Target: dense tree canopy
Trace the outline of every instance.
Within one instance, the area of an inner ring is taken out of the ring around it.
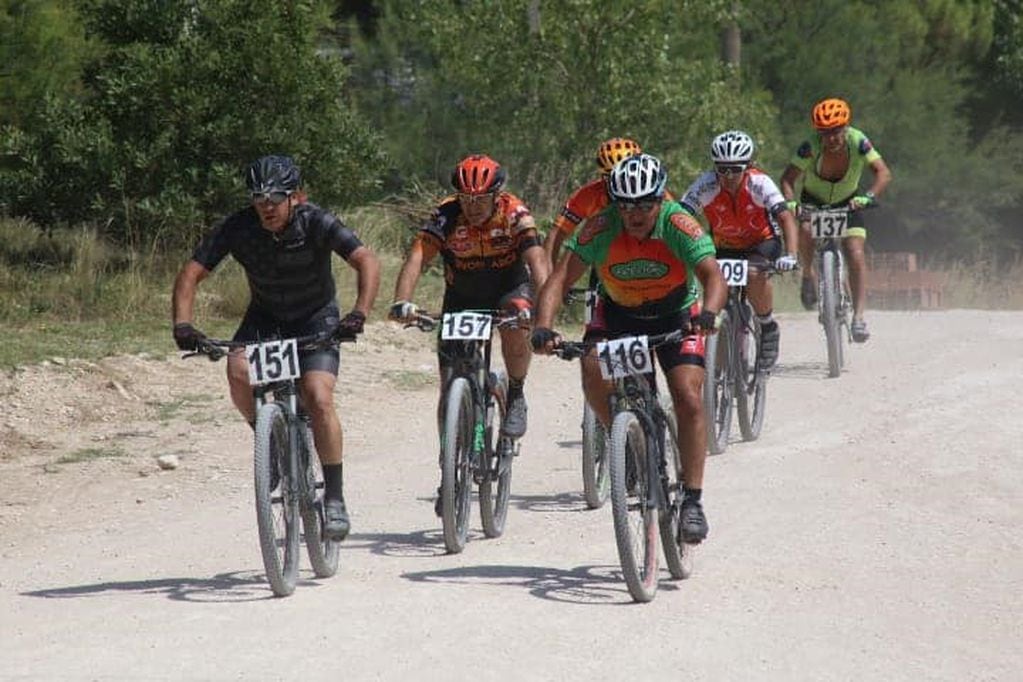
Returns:
[[[336,0],[291,0],[266,5],[256,12],[243,0],[72,0],[0,0],[0,209],[45,223],[91,221],[122,240],[188,232],[239,201],[240,168],[255,155],[286,150],[299,158],[316,198],[330,205],[351,204],[404,188],[414,181],[443,183],[453,162],[466,153],[486,150],[510,168],[513,188],[547,214],[573,185],[592,175],[594,149],[608,135],[631,135],[669,164],[672,187],[681,191],[706,164],[709,139],[720,130],[743,127],[758,140],[760,164],[777,178],[795,147],[811,133],[807,114],[816,99],[843,96],[853,106],[854,124],[868,133],[894,171],[894,180],[871,230],[871,245],[957,252],[983,245],[1018,248],[1023,224],[1023,29],[1021,0],[651,0],[623,3],[594,0]],[[730,64],[720,56],[726,30],[733,40]]]

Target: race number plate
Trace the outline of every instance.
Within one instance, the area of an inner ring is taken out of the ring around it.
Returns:
[[[653,372],[653,364],[647,335],[633,337],[628,337],[597,343],[597,349],[602,375],[605,379],[612,379],[635,375],[647,374]]]
[[[811,212],[810,227],[812,235],[815,239],[835,238],[843,237],[848,226],[848,211],[844,209],[823,209]]]
[[[492,319],[491,315],[462,311],[464,312],[445,313],[443,317],[441,335],[442,340],[486,340],[490,338]]]
[[[748,279],[748,261],[744,259],[718,259],[719,267],[728,286],[746,286]]]
[[[274,382],[298,379],[301,375],[296,339],[286,339],[246,345],[246,354],[249,364],[249,376],[251,385],[261,385]]]

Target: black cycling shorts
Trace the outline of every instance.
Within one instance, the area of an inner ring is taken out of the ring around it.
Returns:
[[[532,288],[530,282],[525,282],[518,285],[511,290],[498,296],[489,296],[471,297],[456,293],[448,289],[445,293],[442,310],[443,313],[471,310],[491,311],[495,310],[516,314],[523,310],[532,311],[534,302]],[[438,358],[441,369],[449,367],[452,363],[453,354],[456,353],[459,341],[441,341],[438,336]]]
[[[259,340],[296,338],[330,331],[336,328],[340,320],[339,307],[332,301],[306,319],[287,322],[283,322],[256,308],[250,306],[232,340],[242,342],[254,342]],[[303,374],[309,371],[323,371],[338,376],[340,360],[339,350],[334,346],[310,351],[300,351],[299,356],[300,369]]]
[[[781,239],[774,237],[765,240],[747,249],[718,249],[716,253],[716,258],[721,259],[749,259],[749,255],[758,255],[763,257],[772,263],[783,255],[783,247]]]
[[[683,328],[691,317],[700,314],[700,305],[696,302],[686,311],[679,311],[674,314],[650,318],[630,316],[628,310],[603,298],[599,298],[592,319],[587,326],[584,336],[584,342],[592,342],[629,336],[663,334]],[[690,365],[705,367],[705,348],[704,337],[700,335],[691,335],[683,338],[680,343],[663,344],[654,349],[663,371],[667,372],[680,365]]]

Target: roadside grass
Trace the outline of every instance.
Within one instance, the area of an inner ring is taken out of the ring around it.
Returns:
[[[128,454],[115,446],[111,448],[82,448],[61,456],[55,461],[55,464],[69,464],[93,461],[97,459],[108,458],[118,458],[126,456]]]
[[[44,230],[23,219],[0,218],[0,321],[5,331],[5,343],[0,346],[0,367],[8,368],[56,357],[92,359],[121,354],[147,354],[160,359],[178,354],[170,335],[171,290],[176,272],[190,255],[186,252],[165,253],[153,247],[143,250],[114,247],[98,237],[98,229],[90,225]],[[385,319],[406,248],[437,197],[420,187],[407,196],[342,212],[345,220],[380,257],[382,267],[381,288],[371,320]],[[927,263],[927,268],[944,274],[945,308],[1023,309],[1023,290],[1017,284],[1023,277],[1023,255],[1009,261],[983,254],[949,263]],[[232,335],[248,304],[248,285],[241,267],[229,259],[201,285],[195,308],[196,325],[210,336],[222,338]],[[439,311],[445,283],[440,259],[436,259],[419,279],[414,302],[429,312]],[[773,278],[776,311],[800,311],[798,273]],[[356,298],[356,275],[352,269],[337,261],[334,268],[342,310],[349,309]],[[567,330],[582,322],[583,308],[579,304],[564,306],[558,324]]]

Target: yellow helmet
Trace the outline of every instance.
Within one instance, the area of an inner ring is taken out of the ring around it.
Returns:
[[[607,140],[600,145],[597,155],[597,162],[602,174],[607,175],[618,162],[641,153],[641,148],[634,140],[616,137]]]

